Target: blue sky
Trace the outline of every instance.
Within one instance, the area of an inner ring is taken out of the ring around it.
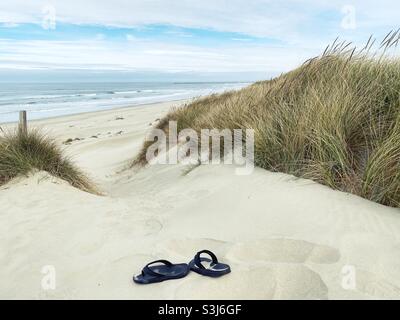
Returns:
[[[242,80],[267,78],[273,75],[290,70],[309,58],[318,54],[337,37],[361,44],[365,43],[372,33],[378,38],[398,27],[400,4],[396,1],[330,1],[302,0],[278,1],[264,0],[232,1],[144,0],[138,1],[130,0],[98,1],[92,0],[29,0],[2,0],[0,4],[0,80],[31,75],[47,74],[51,77],[80,73],[97,75],[124,74],[124,79],[146,74],[162,78],[169,74],[172,78],[187,75],[200,78]]]

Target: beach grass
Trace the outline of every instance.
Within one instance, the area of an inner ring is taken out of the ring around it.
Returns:
[[[257,82],[241,90],[201,98],[180,108],[176,108],[160,121],[156,128],[166,130],[169,121],[177,121],[179,130],[191,128],[199,132],[203,129],[255,129],[255,164],[259,167],[272,171],[286,173],[316,181],[335,189],[355,194],[370,200],[389,206],[400,207],[400,59],[388,55],[388,50],[396,45],[400,38],[398,32],[391,32],[380,44],[380,50],[370,53],[375,42],[371,37],[365,47],[360,50],[351,47],[349,43],[337,41],[327,48],[323,54],[307,61],[299,68],[268,81]],[[146,142],[133,164],[146,164],[145,154],[150,142]]]
[[[54,176],[66,181],[75,187],[87,192],[99,194],[96,187],[84,173],[73,164],[71,160],[64,156],[62,151],[53,140],[44,134],[37,130],[31,130],[25,133],[18,130],[10,132],[0,132],[0,185],[4,184],[16,177],[26,175],[35,170],[45,171]]]

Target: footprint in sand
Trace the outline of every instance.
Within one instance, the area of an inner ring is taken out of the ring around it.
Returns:
[[[178,240],[170,241],[164,248],[184,256],[192,256],[198,249],[211,248],[219,256],[221,260],[231,264],[233,272],[217,281],[200,277],[190,277],[175,291],[175,298],[180,299],[186,298],[199,299],[243,299],[243,292],[246,292],[246,299],[328,299],[328,289],[320,275],[303,264],[309,262],[324,264],[336,263],[340,258],[340,252],[333,248],[300,240],[284,239],[269,239],[246,242],[233,245],[226,242],[209,239],[192,240]],[[268,265],[254,267],[254,263],[268,263]]]
[[[252,268],[245,270],[237,270],[217,280],[212,278],[198,277],[194,276],[175,290],[175,299],[185,299],[189,298],[194,299],[255,299],[327,299],[328,289],[318,274],[306,267],[301,265],[277,265],[264,267]]]
[[[340,257],[339,251],[331,247],[320,245],[305,241],[289,239],[267,239],[236,244],[228,253],[227,256],[231,261],[244,262],[264,262],[287,263],[302,263],[309,262],[323,264],[330,264],[339,261]]]

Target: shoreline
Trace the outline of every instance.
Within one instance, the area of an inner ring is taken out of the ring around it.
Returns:
[[[28,123],[37,123],[54,120],[73,117],[77,116],[76,117],[93,114],[92,115],[104,113],[121,110],[121,111],[138,107],[152,106],[156,106],[160,104],[164,104],[168,103],[175,104],[182,104],[188,102],[196,98],[186,99],[169,100],[156,102],[139,104],[135,105],[130,105],[119,107],[113,108],[94,111],[81,112],[77,113],[61,115],[49,117],[38,119],[29,120],[29,113],[27,113],[28,119]],[[0,127],[5,126],[3,127],[17,125],[19,121],[14,121],[10,122],[0,122]]]
[[[46,112],[43,115],[38,112],[46,111],[47,110],[37,110],[30,111],[23,103],[19,104],[23,111],[25,107],[28,114],[33,112],[35,117],[42,116],[42,117],[30,121],[36,121],[40,120],[56,118],[65,116],[76,115],[84,113],[89,113],[101,111],[122,109],[128,107],[148,105],[170,102],[189,101],[203,97],[212,94],[220,94],[224,92],[239,90],[247,86],[252,84],[252,82],[205,82],[193,83],[187,82],[189,83],[164,83],[167,85],[182,85],[189,84],[187,85],[202,84],[218,84],[224,87],[220,88],[203,88],[199,87],[194,89],[186,88],[187,91],[193,90],[196,92],[187,93],[187,97],[179,95],[179,88],[176,88],[178,95],[173,94],[168,97],[166,96],[144,96],[143,98],[148,99],[148,102],[140,101],[120,102],[113,106],[110,99],[108,103],[103,101],[101,104],[96,107],[91,106],[90,101],[81,101],[81,108],[85,106],[93,110],[87,111],[79,111],[79,106],[71,107],[66,110],[68,113],[72,109],[72,113],[63,114],[62,110],[60,115],[52,116]],[[7,119],[7,114],[12,114],[14,119],[17,119],[19,110],[8,112],[3,116]],[[9,121],[7,120],[2,123],[0,119],[0,125],[19,122],[17,120],[13,121]],[[137,89],[133,90],[139,92],[148,90],[152,91],[157,89],[154,88],[148,89]],[[51,105],[57,103],[53,101],[46,104],[46,109],[50,108]],[[123,93],[118,91],[111,91],[115,94]],[[53,112],[59,113],[60,111],[55,108]],[[227,85],[235,85],[235,87],[225,87]],[[78,93],[80,89],[76,88],[76,92]],[[104,88],[98,92],[104,92]],[[161,88],[158,90],[166,90],[165,88]],[[121,88],[120,90],[130,90]]]

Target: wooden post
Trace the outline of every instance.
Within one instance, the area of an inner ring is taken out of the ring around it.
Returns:
[[[25,110],[19,112],[19,129],[20,133],[25,134],[27,133],[27,114]]]

